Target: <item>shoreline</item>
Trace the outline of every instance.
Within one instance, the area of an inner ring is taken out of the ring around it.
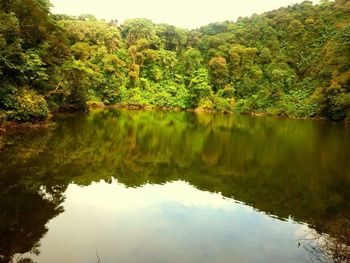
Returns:
[[[139,105],[118,103],[118,104],[107,105],[102,103],[92,103],[88,105],[88,109],[87,113],[94,110],[113,109],[123,109],[133,111],[161,111],[165,112],[169,111],[178,112],[191,112],[201,114],[205,113],[212,114],[234,115],[238,115],[253,117],[258,117],[262,118],[266,117],[270,117],[278,119],[310,120],[319,121],[336,124],[350,125],[350,117],[340,122],[333,122],[328,120],[324,117],[305,117],[285,116],[273,115],[263,112],[259,113],[255,112],[243,113],[240,114],[228,111],[220,111],[200,109],[182,109],[178,107],[160,107],[145,105]],[[59,114],[74,114],[76,111],[60,111],[54,112],[49,114],[48,118],[42,121],[32,122],[18,122],[11,120],[6,120],[4,117],[0,118],[0,134],[10,130],[21,130],[34,129],[49,128],[55,124],[55,117]]]
[[[170,111],[181,112],[208,113],[215,114],[234,115],[238,116],[240,115],[244,116],[259,117],[271,117],[281,119],[311,120],[322,121],[332,123],[339,123],[350,124],[350,119],[348,122],[344,120],[339,122],[333,122],[326,119],[328,118],[318,116],[316,117],[302,117],[290,116],[272,115],[265,112],[236,113],[231,111],[227,111],[207,110],[201,108],[191,109],[182,109],[178,107],[160,107],[145,105],[134,105],[119,103],[121,104],[106,105],[102,103],[100,104],[93,104],[89,105],[89,110],[106,109],[122,109],[138,111]]]
[[[10,131],[21,130],[35,129],[48,128],[54,126],[55,122],[53,119],[54,114],[50,114],[47,119],[41,121],[31,122],[18,122],[11,120],[7,120],[1,119],[0,122],[0,134],[7,131],[12,130]]]

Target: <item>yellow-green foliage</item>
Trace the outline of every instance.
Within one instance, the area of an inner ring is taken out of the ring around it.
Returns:
[[[165,24],[156,24],[147,19],[129,19],[118,27],[116,21],[103,22],[90,15],[74,17],[65,15],[49,15],[49,1],[19,0],[0,4],[0,111],[17,111],[16,97],[21,86],[45,97],[51,110],[64,109],[86,111],[88,100],[99,101],[105,104],[121,103],[190,109],[200,108],[217,111],[233,111],[239,113],[262,113],[302,117],[322,116],[337,121],[345,119],[350,110],[350,35],[349,2],[344,0],[326,1],[316,5],[309,1],[232,22],[213,23],[195,30],[189,31]]]
[[[38,121],[43,120],[47,117],[49,112],[45,98],[41,95],[37,95],[34,91],[23,89],[19,93],[16,97],[16,102],[17,106],[15,110],[10,111],[8,114],[9,119],[18,121],[22,122],[31,121]]]
[[[234,112],[234,109],[235,103],[234,99],[223,98],[216,95],[215,95],[201,99],[199,103],[198,104],[197,110],[200,111],[209,111],[228,112]]]

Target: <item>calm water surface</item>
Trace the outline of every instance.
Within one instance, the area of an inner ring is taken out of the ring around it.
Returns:
[[[248,117],[227,115],[161,112],[133,112],[114,110],[103,110],[84,115],[59,116],[55,125],[47,129],[12,131],[0,136],[0,262],[19,262],[21,258],[28,258],[37,263],[80,262],[252,262],[307,262],[316,258],[309,248],[314,245],[311,240],[319,233],[327,233],[327,226],[339,217],[350,218],[350,127],[321,122]]]

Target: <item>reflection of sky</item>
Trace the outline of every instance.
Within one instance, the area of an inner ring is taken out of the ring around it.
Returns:
[[[48,226],[49,230],[47,234],[41,241],[41,254],[37,260],[39,262],[97,262],[96,249],[103,263],[112,262],[301,262],[306,260],[303,248],[297,248],[297,239],[301,238],[307,230],[306,226],[294,223],[290,220],[282,221],[272,218],[247,206],[213,193],[201,191],[182,181],[178,181],[160,185],[148,185],[138,188],[127,188],[116,182],[109,184],[102,182],[85,187],[70,185],[66,194],[67,198],[64,204],[65,212],[51,221]]]

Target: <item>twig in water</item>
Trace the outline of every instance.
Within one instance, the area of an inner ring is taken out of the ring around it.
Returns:
[[[97,263],[100,263],[100,258],[99,257],[98,250],[96,250],[96,255],[98,260]]]

